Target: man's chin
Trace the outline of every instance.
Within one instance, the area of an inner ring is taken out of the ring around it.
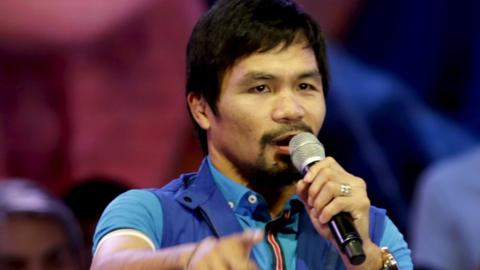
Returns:
[[[264,177],[255,181],[260,185],[261,185],[265,187],[275,188],[279,188],[292,185],[296,183],[301,177],[296,171],[292,172],[291,170],[284,170],[280,171],[270,172],[267,177]]]
[[[271,187],[280,187],[292,185],[302,178],[302,175],[295,169],[293,165],[290,161],[289,156],[287,156],[287,160],[277,160],[274,166],[269,169],[270,170],[264,172],[257,175],[258,177],[256,183],[260,183],[258,184]]]
[[[237,169],[240,174],[252,184],[264,188],[279,188],[291,185],[302,178],[301,174],[296,170],[291,161],[289,154],[280,153],[276,151],[267,151],[263,153],[262,158],[259,158],[256,163],[252,164],[238,162],[239,165]]]

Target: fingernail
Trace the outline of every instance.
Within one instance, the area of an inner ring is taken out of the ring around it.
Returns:
[[[301,187],[301,185],[302,185],[306,182],[302,179],[300,179],[296,184],[297,189]]]
[[[319,221],[323,224],[327,222],[325,219],[323,214],[322,213],[319,217]]]

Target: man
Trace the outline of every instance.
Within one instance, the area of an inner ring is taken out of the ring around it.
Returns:
[[[325,94],[328,87],[328,73],[326,64],[324,40],[316,23],[289,0],[221,0],[199,20],[193,32],[188,46],[187,99],[190,112],[196,126],[203,149],[208,154],[197,173],[183,175],[162,189],[134,190],[121,195],[106,209],[98,225],[94,241],[94,257],[92,269],[253,269],[395,269],[385,258],[392,258],[382,246],[387,246],[396,258],[402,269],[412,269],[409,251],[403,237],[382,210],[370,206],[364,181],[348,173],[331,157],[316,163],[304,177],[298,174],[290,161],[287,143],[294,135],[304,131],[319,134],[325,115]],[[350,213],[362,239],[367,260],[358,266],[353,266],[338,249],[327,225],[331,217],[342,211]]]
[[[59,201],[51,197],[47,193],[31,182],[15,179],[0,182],[0,269],[5,270],[77,270],[86,269],[83,244],[79,228],[71,212]]]
[[[478,146],[463,153],[435,163],[428,167],[420,178],[412,209],[411,228],[411,241],[414,261],[417,269],[480,269],[480,234],[478,234],[478,225],[480,221],[480,214],[478,210],[480,203],[480,182],[477,175],[479,171],[480,161],[480,147]],[[439,214],[437,209],[441,209],[443,213]]]

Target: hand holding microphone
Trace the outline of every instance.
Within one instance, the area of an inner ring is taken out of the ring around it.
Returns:
[[[306,176],[297,185],[297,192],[304,202],[313,224],[319,233],[328,238],[333,237],[341,251],[347,256],[351,265],[358,265],[364,262],[366,257],[362,244],[362,237],[369,240],[368,231],[369,209],[370,203],[366,193],[366,186],[363,180],[348,173],[332,158],[325,158],[325,152],[323,146],[313,134],[304,132],[296,135],[291,140],[289,146],[292,161],[296,168]]]

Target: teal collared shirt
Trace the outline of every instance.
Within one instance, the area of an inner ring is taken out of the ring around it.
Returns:
[[[264,230],[272,224],[283,218],[283,215],[274,219],[271,218],[267,204],[264,198],[259,194],[236,182],[228,178],[218,171],[208,159],[208,164],[216,184],[226,199],[232,209],[240,224],[245,229],[259,229]],[[297,245],[296,237],[298,229],[299,213],[291,213],[288,222],[284,223],[283,228],[277,230],[276,237],[281,247],[286,269],[295,269],[296,257],[295,253]],[[260,269],[273,269],[274,265],[274,258],[272,250],[270,246],[265,239],[260,243],[253,247],[253,253]],[[295,194],[285,205],[282,213],[290,212],[293,201],[300,201]]]

